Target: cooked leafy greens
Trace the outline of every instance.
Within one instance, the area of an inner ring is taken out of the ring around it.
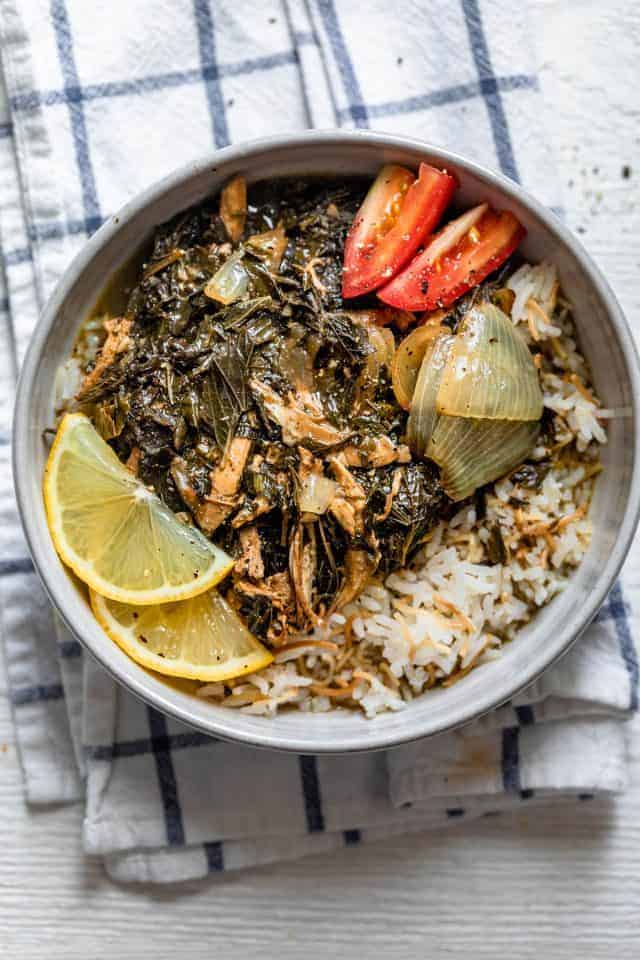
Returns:
[[[253,631],[280,645],[356,595],[376,569],[384,574],[408,562],[432,527],[452,511],[433,463],[413,461],[404,441],[407,415],[396,401],[391,384],[391,360],[396,344],[387,318],[378,325],[374,299],[346,307],[340,293],[345,235],[367,189],[363,180],[279,180],[250,187],[245,205],[243,184],[159,227],[121,318],[112,321],[101,353],[88,371],[78,399],[120,457],[188,523],[194,523],[238,559],[224,590]],[[313,490],[324,492],[314,504]]]

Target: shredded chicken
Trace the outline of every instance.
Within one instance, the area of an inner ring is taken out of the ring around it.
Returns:
[[[376,559],[367,551],[351,548],[345,553],[344,579],[339,592],[334,601],[334,609],[338,610],[356,598],[363,590],[374,571],[377,565]]]
[[[262,547],[259,532],[255,526],[251,525],[243,528],[239,535],[240,545],[242,552],[235,564],[234,571],[241,576],[246,575],[252,580],[262,580],[264,576],[264,564],[262,556]]]
[[[316,457],[303,446],[298,446],[298,452],[300,460],[298,472],[300,483],[302,483],[314,474],[319,475],[323,473],[322,461]]]
[[[132,340],[130,336],[132,321],[126,317],[107,319],[103,325],[107,333],[107,337],[98,356],[94,367],[85,377],[77,394],[77,400],[85,399],[90,392],[100,381],[106,372],[121,355],[129,350],[132,345]]]
[[[268,640],[275,646],[281,646],[287,642],[290,634],[295,636],[296,628],[293,616],[294,612],[295,596],[290,577],[286,570],[263,579],[258,585],[245,579],[237,580],[234,585],[236,591],[249,597],[261,597],[270,602],[274,612],[274,617],[267,633]]]
[[[337,495],[332,501],[329,507],[329,511],[335,518],[345,531],[353,538],[357,535],[361,526],[354,506],[347,500],[343,497]]]
[[[324,266],[325,260],[323,257],[315,256],[310,259],[302,266],[295,264],[293,266],[302,276],[304,289],[307,290],[312,288],[323,297],[327,294],[327,288],[318,276],[316,268]]]
[[[210,474],[210,491],[205,497],[206,502],[202,506],[200,519],[196,518],[203,529],[208,533],[213,532],[234,510],[240,503],[238,494],[243,472],[250,452],[252,440],[244,437],[234,437],[220,463]]]
[[[342,454],[338,453],[327,458],[329,464],[346,497],[354,501],[366,502],[366,495],[364,489],[349,470],[346,465]]]
[[[236,529],[240,528],[249,523],[253,522],[260,516],[269,512],[274,508],[274,504],[265,497],[259,494],[254,500],[244,503],[231,522],[232,527]]]
[[[262,403],[266,412],[282,429],[282,441],[289,446],[297,446],[305,441],[320,446],[334,446],[345,441],[349,436],[329,423],[323,413],[306,411],[299,403],[299,398],[290,397],[285,401],[272,388],[258,380],[252,380],[250,384],[252,390]]]
[[[396,447],[388,437],[380,436],[366,439],[359,447],[354,444],[347,444],[341,449],[345,462],[348,466],[357,467],[375,468],[382,467],[394,462],[407,463],[411,461],[411,454],[409,448],[403,444]]]
[[[315,540],[310,526],[311,539],[304,544],[305,524],[299,524],[291,540],[289,554],[289,571],[295,594],[299,622],[315,623],[317,619],[313,609],[312,595],[316,556]]]
[[[218,466],[212,474],[210,497],[217,496],[232,496],[237,492],[250,451],[252,443],[251,439],[244,437],[234,437]]]
[[[192,511],[197,510],[199,501],[197,493],[191,484],[188,476],[186,463],[182,458],[177,456],[172,459],[170,470],[171,476],[178,492],[186,506]]]
[[[174,457],[171,464],[170,471],[177,490],[185,504],[193,514],[199,527],[208,535],[215,531],[220,525],[241,503],[244,497],[238,495],[241,478],[251,447],[251,441],[246,438],[235,437],[232,441],[226,454],[210,475],[210,492],[201,501],[190,481],[185,461],[179,457]]]
[[[342,453],[328,457],[328,462],[336,479],[340,485],[340,490],[329,506],[329,510],[336,519],[351,537],[362,535],[364,528],[364,510],[366,503],[366,494],[364,489],[346,467]]]
[[[138,446],[132,448],[125,465],[136,477],[138,474],[141,455],[141,450]]]
[[[278,222],[277,227],[272,230],[250,236],[245,245],[260,255],[272,273],[277,273],[279,269],[287,247],[288,241],[282,222]]]
[[[400,489],[402,483],[403,473],[402,468],[396,468],[394,471],[391,488],[389,492],[386,496],[384,508],[375,518],[377,522],[381,522],[387,519],[390,514],[393,505],[393,501]]]
[[[263,579],[259,585],[243,579],[236,581],[234,585],[236,590],[248,596],[261,596],[270,601],[278,610],[285,610],[293,603],[294,595],[290,578],[286,570]]]

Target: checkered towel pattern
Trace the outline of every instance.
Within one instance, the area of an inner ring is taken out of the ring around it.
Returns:
[[[344,758],[277,755],[218,742],[167,719],[118,688],[54,619],[29,560],[16,514],[9,469],[10,421],[15,379],[40,308],[72,256],[101,222],[142,187],[198,154],[245,138],[309,127],[372,127],[410,135],[453,148],[524,182],[541,200],[557,207],[552,159],[544,136],[525,5],[498,0],[400,0],[362,4],[342,0],[80,0],[0,0],[2,79],[0,123],[0,459],[0,593],[8,675],[28,803],[85,802],[84,847],[103,856],[110,875],[119,880],[168,882],[425,829],[526,804],[572,801],[625,786],[625,718],[637,707],[638,667],[631,629],[637,614],[637,589],[628,591],[635,608],[628,608],[618,584],[589,632],[567,657],[512,703],[463,731],[390,752]],[[628,584],[639,578],[627,567]]]

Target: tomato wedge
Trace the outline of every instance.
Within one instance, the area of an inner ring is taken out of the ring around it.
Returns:
[[[477,285],[488,275],[500,266],[518,246],[526,232],[514,215],[507,211],[497,212],[482,204],[448,224],[434,236],[428,245],[399,275],[377,292],[378,296],[384,303],[402,310],[432,310],[449,306],[467,291]]]
[[[352,298],[376,289],[389,281],[407,263],[423,241],[434,229],[449,203],[457,185],[455,177],[422,162],[417,179],[407,168],[394,165],[385,165],[376,178],[355,218],[348,235],[345,246],[342,293],[344,298]]]

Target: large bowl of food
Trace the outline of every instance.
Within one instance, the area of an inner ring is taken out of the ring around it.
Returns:
[[[129,689],[164,712],[214,735],[259,746],[315,753],[381,748],[450,729],[504,703],[562,655],[595,615],[626,556],[638,515],[639,364],[626,322],[605,279],[567,228],[516,184],[454,154],[403,138],[367,133],[309,133],[228,148],[173,174],[135,199],[96,233],[67,271],[41,318],[25,361],[15,406],[14,465],[18,502],[35,567],[61,617],[96,659]]]

